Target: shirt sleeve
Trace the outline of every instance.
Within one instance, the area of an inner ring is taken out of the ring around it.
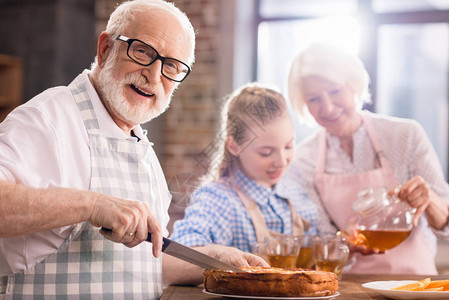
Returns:
[[[312,138],[301,144],[297,147],[295,157],[285,172],[281,181],[283,186],[288,186],[290,197],[294,203],[297,202],[298,194],[302,192],[306,194],[307,196],[302,197],[302,201],[312,201],[316,207],[317,219],[316,230],[317,234],[330,233],[335,233],[337,230],[331,221],[321,201],[314,184],[314,177],[316,165],[316,151],[318,139],[316,138]]]
[[[56,137],[52,128],[43,117],[40,112],[33,108],[25,108],[21,107],[8,116],[0,126],[0,172],[3,178],[11,182],[24,184],[29,186],[40,187],[46,187],[50,186],[52,182],[61,182],[60,156]]]
[[[57,138],[52,128],[41,113],[34,108],[26,107],[20,107],[8,116],[0,125],[0,178],[16,184],[22,184],[38,188],[44,188],[61,185],[63,181]],[[34,265],[55,251],[69,235],[74,226],[66,226],[24,236],[0,239],[0,260],[4,259],[9,263],[0,265],[0,274],[8,274],[23,270],[30,265]]]
[[[228,246],[232,245],[233,235],[233,226],[235,217],[233,201],[230,195],[230,191],[222,187],[215,183],[203,186],[195,191],[191,198],[191,204],[186,208],[184,218],[175,222],[173,227],[173,231],[170,238],[189,247],[198,246],[204,246],[210,244],[218,244]]]
[[[409,130],[414,133],[411,147],[412,151],[408,163],[410,172],[409,177],[410,179],[415,176],[421,176],[429,185],[431,189],[448,203],[449,203],[449,186],[444,177],[444,174],[437,155],[431,143],[422,126],[419,123],[412,121],[413,127]],[[440,239],[449,239],[449,223],[441,230],[430,227],[433,233]],[[422,218],[425,218],[425,214],[423,214]]]

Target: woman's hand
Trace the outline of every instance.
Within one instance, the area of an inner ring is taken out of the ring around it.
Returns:
[[[410,180],[402,185],[398,188],[389,191],[388,193],[390,196],[395,194],[400,200],[406,202],[410,207],[417,208],[413,218],[413,225],[417,226],[420,215],[425,211],[431,202],[430,194],[431,190],[428,185],[421,176],[415,176]]]
[[[432,190],[424,179],[420,176],[416,176],[411,179],[394,190],[387,191],[389,195],[396,195],[400,200],[405,202],[410,206],[416,209],[413,219],[413,223],[416,227],[420,217],[423,212],[425,212],[428,221],[430,225],[437,229],[442,229],[448,223],[449,211],[449,207],[445,200],[440,197]]]
[[[377,248],[367,248],[365,245],[361,244],[357,244],[350,241],[347,241],[347,244],[349,248],[351,254],[358,253],[362,254],[362,255],[381,254],[385,253],[385,251],[379,251],[379,249]]]
[[[350,234],[346,231],[339,231],[336,235],[341,235],[345,240],[347,245],[348,245],[350,252],[351,256],[352,255],[356,253],[359,253],[363,255],[380,254],[386,253],[384,252],[386,251],[381,251],[380,252],[378,248],[367,248],[364,243],[365,242],[362,237],[355,234]]]

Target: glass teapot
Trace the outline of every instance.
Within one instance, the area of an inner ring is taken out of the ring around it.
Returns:
[[[389,196],[385,187],[379,188],[368,188],[359,192],[357,199],[353,204],[352,208],[358,215],[350,221],[348,231],[352,233],[353,237],[353,242],[358,245],[365,245],[368,249],[377,248],[381,252],[395,247],[404,241],[410,234],[413,227],[412,219],[416,209],[411,207],[406,203],[398,199],[395,192],[394,196]]]

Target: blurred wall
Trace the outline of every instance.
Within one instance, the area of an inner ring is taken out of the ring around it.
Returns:
[[[23,102],[28,100],[41,91],[51,86],[68,84],[73,78],[85,68],[89,67],[95,53],[95,6],[92,0],[0,0],[0,53],[15,56],[22,58],[24,63]]]
[[[159,157],[173,196],[173,204],[170,211],[174,219],[181,217],[196,178],[205,172],[208,162],[206,157],[199,155],[211,149],[218,127],[221,102],[224,96],[232,91],[235,0],[175,0],[174,4],[188,15],[196,31],[196,60],[191,74],[180,86],[174,95],[170,109],[160,117],[144,125],[148,130],[150,140],[155,143],[155,150]],[[66,85],[85,68],[89,68],[96,53],[96,38],[105,27],[109,15],[120,1],[114,0],[0,0],[0,53],[21,57],[24,62],[24,102],[45,89],[57,85]]]

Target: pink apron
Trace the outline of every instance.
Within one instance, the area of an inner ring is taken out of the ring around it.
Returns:
[[[322,131],[318,154],[317,168],[315,176],[315,186],[318,191],[323,205],[333,221],[341,229],[346,229],[350,219],[356,215],[352,210],[352,203],[356,200],[358,191],[370,187],[382,187],[393,188],[399,184],[387,160],[380,149],[379,140],[369,118],[362,114],[364,125],[378,158],[378,168],[360,174],[325,174],[326,142],[326,131]],[[437,274],[434,259],[434,255],[425,242],[424,236],[419,228],[415,227],[410,235],[403,243],[383,254],[367,255],[355,254],[356,261],[347,273],[375,273],[398,274]]]

